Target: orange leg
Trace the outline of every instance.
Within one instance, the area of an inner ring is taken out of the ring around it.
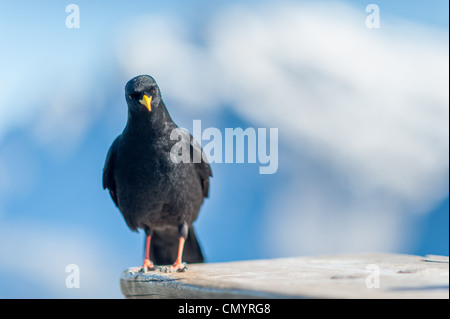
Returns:
[[[152,262],[149,257],[150,246],[151,236],[149,235],[148,234],[146,238],[145,253],[145,257],[144,262],[142,267],[145,272],[147,267],[148,270],[153,270],[154,268],[154,266]]]
[[[150,260],[149,255],[150,246],[151,236],[149,235],[148,234],[146,238],[145,251],[145,256],[144,261],[142,267],[138,267],[131,270],[134,272],[145,272],[149,270],[154,270],[155,268],[153,262]]]
[[[186,238],[180,237],[179,240],[178,249],[177,258],[175,262],[171,268],[174,269],[181,271],[185,270],[185,266],[182,261],[182,256],[184,247],[185,239]]]

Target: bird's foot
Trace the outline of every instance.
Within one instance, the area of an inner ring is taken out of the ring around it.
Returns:
[[[180,261],[176,261],[170,268],[171,271],[183,272],[187,270],[187,264]]]
[[[156,268],[150,259],[145,259],[143,265],[144,266],[134,268],[132,269],[131,270],[132,273],[142,272],[144,273],[150,271],[156,270]]]
[[[155,270],[156,268],[153,263],[150,259],[145,259],[144,262],[143,266],[141,267],[141,271],[144,272]]]

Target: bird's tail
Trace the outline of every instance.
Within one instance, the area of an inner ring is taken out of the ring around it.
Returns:
[[[150,249],[150,259],[157,265],[166,265],[173,264],[177,258],[178,248],[178,243],[179,235],[177,229],[166,229],[164,230],[154,230],[152,235]],[[199,244],[196,238],[193,226],[190,226],[187,238],[185,242],[183,254],[183,261],[189,263],[201,263],[205,261]]]

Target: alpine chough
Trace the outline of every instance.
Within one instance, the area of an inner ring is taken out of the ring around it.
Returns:
[[[196,238],[192,224],[196,220],[204,198],[209,196],[209,179],[213,174],[200,146],[186,130],[190,161],[175,162],[170,153],[173,147],[179,140],[170,138],[173,130],[178,128],[171,118],[161,96],[160,90],[154,79],[147,75],[140,75],[130,80],[125,86],[125,96],[128,106],[128,119],[124,130],[114,141],[108,152],[103,171],[103,188],[108,190],[114,202],[122,214],[129,228],[134,231],[144,229],[146,236],[143,270],[155,268],[153,262],[157,265],[173,264],[172,269],[184,270],[183,260],[189,263],[204,262],[204,257]],[[196,156],[199,160],[193,160]]]

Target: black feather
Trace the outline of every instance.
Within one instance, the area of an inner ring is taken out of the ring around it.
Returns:
[[[189,229],[183,256],[187,262],[202,262],[204,258],[196,238],[192,224],[196,220],[204,198],[209,196],[209,182],[212,172],[200,146],[190,135],[190,163],[175,163],[170,156],[170,152],[176,141],[170,139],[170,133],[178,127],[171,118],[162,100],[159,88],[152,77],[144,75],[133,78],[126,84],[125,94],[128,105],[128,122],[122,134],[117,137],[108,151],[103,172],[103,187],[108,189],[114,202],[120,210],[128,226],[135,231],[139,229],[152,230],[151,253],[156,264],[166,264],[175,261],[177,250],[178,226],[183,223],[187,223]],[[142,93],[152,97],[151,112],[138,101]],[[200,163],[194,163],[193,158],[200,155],[201,159]]]

